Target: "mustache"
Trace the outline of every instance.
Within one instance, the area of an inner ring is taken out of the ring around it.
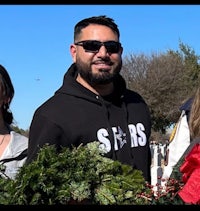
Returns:
[[[100,64],[113,65],[113,62],[109,59],[99,59],[94,61],[93,60],[92,64]]]

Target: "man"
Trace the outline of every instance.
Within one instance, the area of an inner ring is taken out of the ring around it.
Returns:
[[[151,123],[149,110],[144,100],[138,93],[128,90],[126,87],[125,81],[119,73],[122,66],[122,56],[123,48],[119,40],[120,34],[118,27],[111,18],[104,16],[93,17],[87,18],[77,23],[74,29],[74,42],[70,47],[70,51],[74,62],[69,68],[64,77],[63,84],[55,93],[55,94],[36,110],[31,123],[30,130],[28,154],[27,163],[30,163],[36,156],[40,147],[47,143],[55,145],[58,150],[62,147],[70,147],[95,141],[99,141],[106,151],[105,156],[122,162],[142,171],[145,179],[150,182],[150,173],[151,157],[149,145],[149,139],[151,131]]]

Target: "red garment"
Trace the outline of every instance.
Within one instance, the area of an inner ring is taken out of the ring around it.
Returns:
[[[184,162],[180,168],[181,173],[183,173],[182,179],[185,184],[183,188],[179,191],[179,195],[185,203],[192,204],[200,204],[200,145],[199,143],[195,145],[194,146],[187,156],[186,155],[185,160]]]

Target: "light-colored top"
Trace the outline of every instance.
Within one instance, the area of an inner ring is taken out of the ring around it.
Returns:
[[[185,111],[183,110],[173,132],[174,132],[174,135],[168,147],[169,152],[168,153],[168,164],[165,166],[164,166],[162,178],[162,185],[165,185],[167,180],[168,179],[169,179],[174,167],[177,163],[187,148],[190,144],[190,135],[187,117]]]
[[[1,165],[3,159],[12,158],[14,158],[21,154],[24,150],[28,148],[28,138],[25,136],[15,132],[16,131],[12,131],[10,132],[11,138],[9,144],[8,144],[0,158],[0,163]],[[9,178],[14,179],[20,167],[22,167],[26,160],[26,157],[20,160],[14,160],[7,162],[4,163],[5,169],[4,174],[6,174]],[[2,172],[0,172],[0,174],[4,176]]]

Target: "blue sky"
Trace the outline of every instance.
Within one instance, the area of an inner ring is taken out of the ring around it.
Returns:
[[[180,41],[194,49],[196,54],[200,54],[200,5],[101,5],[0,5],[0,62],[9,72],[15,88],[15,95],[11,104],[11,109],[18,127],[26,130],[29,128],[33,114],[37,107],[53,95],[56,90],[61,86],[64,74],[72,63],[72,59],[68,49],[73,40],[73,33],[74,25],[82,19],[90,16],[105,15],[112,17],[118,25],[121,32],[121,42],[124,48],[123,57],[132,53],[141,54],[139,53],[149,54],[153,52],[164,52],[169,49],[178,50]]]

